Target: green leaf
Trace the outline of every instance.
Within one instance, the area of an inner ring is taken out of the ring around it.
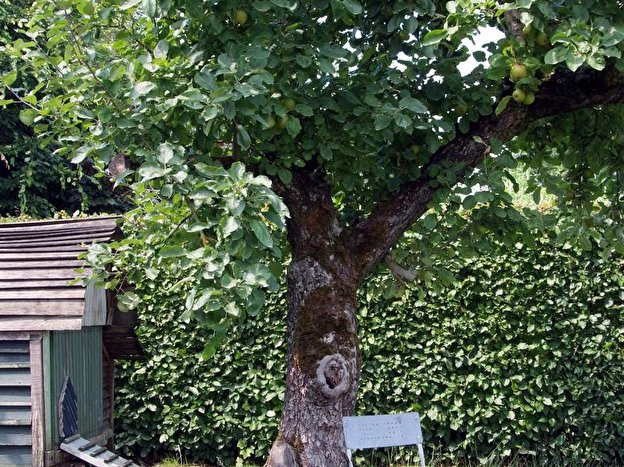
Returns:
[[[606,61],[604,57],[605,56],[597,55],[593,55],[587,58],[587,64],[591,67],[595,69],[600,71],[604,69],[606,65]]]
[[[158,42],[154,50],[154,56],[157,58],[166,58],[169,48],[169,43],[165,40],[163,39]]]
[[[236,317],[240,316],[240,311],[241,311],[237,304],[234,302],[229,302],[224,308],[225,312],[230,315]]]
[[[253,4],[254,9],[255,9],[260,12],[265,13],[271,9],[271,5],[269,1],[263,0],[255,0]]]
[[[584,62],[583,56],[574,51],[568,51],[566,58],[566,64],[571,71],[575,72]]]
[[[121,11],[129,9],[137,5],[143,1],[141,0],[127,0],[127,1],[123,3],[120,7]]]
[[[172,184],[166,184],[161,187],[160,191],[160,195],[165,198],[170,198],[173,193],[173,188]]]
[[[144,163],[139,169],[139,174],[143,182],[148,181],[152,179],[161,177],[165,175],[172,170],[169,168],[164,168],[161,166],[153,165],[149,163]]]
[[[321,156],[324,160],[332,160],[333,158],[333,152],[332,150],[329,146],[322,144],[320,145],[319,146],[319,152]]]
[[[354,0],[341,0],[341,2],[344,6],[347,11],[354,15],[358,15],[362,13],[362,7],[360,3],[358,1]]]
[[[287,169],[281,168],[278,168],[278,175],[280,179],[284,184],[289,185],[292,181],[292,173]]]
[[[246,130],[242,125],[237,125],[237,131],[238,129],[237,137],[237,141],[241,148],[245,149],[249,148],[251,144],[251,140],[250,136]]]
[[[158,161],[165,165],[169,163],[174,157],[174,153],[173,146],[169,143],[163,143],[159,145],[159,152],[157,156]]]
[[[303,104],[297,104],[295,108],[296,111],[302,115],[308,117],[312,117],[314,114],[313,110],[310,106]]]
[[[415,113],[427,113],[428,111],[427,107],[419,100],[410,96],[402,98],[399,102],[399,109],[406,109],[411,111]]]
[[[336,47],[326,45],[319,47],[319,52],[323,55],[330,58],[337,59],[343,58],[349,53],[346,49],[342,47]]]
[[[544,59],[545,63],[553,65],[561,62],[565,60],[568,53],[568,49],[562,46],[558,46],[550,50],[545,54]]]
[[[224,237],[227,237],[237,230],[241,227],[240,221],[237,217],[229,216],[226,220],[223,226],[222,231]]]
[[[288,118],[288,122],[287,123],[286,128],[289,134],[293,137],[297,136],[300,132],[302,128],[299,119],[292,116]]]
[[[273,240],[270,232],[266,226],[262,221],[255,220],[250,221],[250,226],[256,237],[263,245],[269,248],[273,246]]]
[[[464,198],[462,205],[463,209],[467,210],[471,210],[472,209],[476,206],[477,202],[477,201],[476,197],[472,195],[469,195]]]
[[[501,114],[507,107],[511,99],[511,96],[506,96],[501,99],[495,110],[495,115],[497,116]]]
[[[392,120],[390,116],[382,114],[377,114],[374,120],[374,128],[378,131],[387,128],[390,124]]]
[[[313,60],[309,57],[304,55],[298,54],[297,54],[295,58],[297,64],[303,68],[307,68],[308,67],[312,64]]]
[[[297,6],[297,1],[295,0],[270,0],[271,3],[279,7],[285,8],[294,11]]]
[[[6,86],[11,86],[17,79],[18,74],[17,70],[13,70],[3,76],[2,81]]]
[[[433,214],[428,214],[422,218],[423,223],[425,227],[429,230],[433,230],[437,224],[437,217]]]
[[[427,33],[424,37],[422,42],[424,46],[429,46],[434,45],[440,42],[446,38],[448,34],[447,30],[443,29],[438,29],[436,30],[432,30]]]
[[[437,271],[438,276],[444,285],[448,287],[449,286],[456,282],[456,279],[452,272],[445,268],[442,268],[438,270]]]
[[[394,120],[397,126],[401,128],[408,128],[412,123],[411,119],[406,115],[402,113],[397,113],[394,118]]]
[[[134,99],[148,94],[157,87],[155,83],[148,81],[144,81],[136,84],[133,89],[131,96]]]
[[[164,258],[168,258],[185,256],[189,253],[185,248],[178,246],[166,246],[161,248],[159,252],[160,256]]]
[[[144,10],[146,14],[149,18],[153,18],[156,16],[157,6],[157,1],[155,0],[142,0],[142,5]]]
[[[84,145],[77,149],[75,156],[71,159],[71,162],[75,164],[79,164],[85,160],[88,157],[92,150],[92,147],[89,145]]]
[[[117,297],[119,304],[123,306],[127,310],[131,310],[135,308],[140,303],[140,299],[136,293],[132,292],[126,292],[121,295]]]
[[[319,70],[325,73],[332,75],[335,73],[335,69],[333,64],[328,59],[324,58],[319,58],[317,63],[318,63]]]
[[[35,119],[38,115],[38,112],[33,109],[24,109],[19,112],[19,118],[22,123],[27,126],[28,126],[32,125]]]

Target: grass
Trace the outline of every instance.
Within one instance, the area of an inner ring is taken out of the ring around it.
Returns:
[[[564,459],[551,461],[547,463],[541,462],[537,459],[518,456],[504,460],[483,459],[474,461],[462,459],[454,460],[449,460],[443,457],[441,452],[429,449],[426,453],[426,467],[564,467],[602,467],[607,465],[594,462],[587,463],[579,459]],[[408,448],[391,448],[382,450],[355,451],[354,462],[356,467],[420,467],[416,448],[412,451]],[[216,467],[211,464],[187,462],[173,458],[166,458],[155,464],[154,467]],[[235,467],[256,467],[260,465],[245,463]],[[395,461],[398,457],[401,461]]]
[[[187,463],[186,461],[182,461],[172,458],[166,458],[155,464],[154,467],[213,467],[208,464],[196,463]]]

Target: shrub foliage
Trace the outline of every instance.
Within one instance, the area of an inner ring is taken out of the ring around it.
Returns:
[[[534,248],[500,246],[491,255],[464,261],[452,271],[458,280],[440,293],[417,294],[381,276],[373,277],[361,294],[360,330],[363,364],[359,413],[382,413],[417,410],[422,414],[427,447],[440,445],[447,456],[477,458],[525,455],[545,460],[557,458],[621,462],[624,456],[624,288],[623,257],[604,259],[594,253],[556,247],[552,241],[543,238]],[[129,454],[158,457],[169,453],[232,465],[237,458],[253,461],[264,458],[276,433],[283,390],[286,296],[276,293],[256,322],[239,326],[234,337],[208,361],[200,360],[204,337],[198,329],[175,318],[184,312],[184,290],[168,291],[170,284],[138,286],[137,292],[147,297],[140,332],[149,357],[146,361],[119,366],[117,376],[117,443]]]

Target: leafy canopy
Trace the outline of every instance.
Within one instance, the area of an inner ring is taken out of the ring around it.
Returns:
[[[22,38],[5,46],[16,67],[2,78],[7,88],[23,73],[33,73],[40,84],[16,97],[5,93],[4,105],[22,105],[21,120],[36,131],[42,145],[59,144],[56,152],[78,163],[91,158],[101,170],[116,153],[128,156],[131,168],[117,180],[133,188],[138,206],[127,218],[140,228],[128,229],[128,237],[94,259],[102,274],[109,261],[120,274],[111,287],[145,274],[153,280],[166,271],[186,270],[193,285],[186,311],[204,318],[219,334],[227,317],[254,313],[264,300],[260,288],[273,286],[285,245],[282,232],[287,211],[271,187],[291,184],[293,171],[317,162],[325,173],[343,224],[349,225],[369,214],[375,204],[427,168],[437,190],[430,212],[416,228],[416,246],[424,281],[451,280],[443,270],[434,268],[433,257],[447,255],[445,235],[466,238],[458,252],[467,255],[474,251],[480,228],[503,233],[531,231],[524,224],[558,229],[561,241],[574,240],[591,249],[593,242],[624,250],[624,235],[620,227],[622,108],[589,109],[552,119],[530,129],[531,138],[520,136],[508,144],[494,140],[487,142],[490,159],[458,184],[454,169],[427,165],[433,153],[471,128],[471,124],[510,105],[512,89],[533,95],[557,70],[622,69],[623,26],[620,1],[570,0],[467,1],[247,0],[204,1],[190,0],[36,0]],[[531,174],[524,188],[538,203],[545,188],[566,216],[520,209],[509,192],[520,188],[513,174],[521,170]],[[467,45],[487,25],[506,31],[506,37],[473,52]],[[152,255],[158,255],[161,272],[135,267]],[[472,55],[479,65],[463,77],[457,66]],[[509,81],[510,66],[521,62],[527,72]],[[509,12],[522,24],[522,38],[513,33]],[[127,307],[135,306],[139,299],[130,292],[122,300]],[[474,226],[461,210],[476,210]]]

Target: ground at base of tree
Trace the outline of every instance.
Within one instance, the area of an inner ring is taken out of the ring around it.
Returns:
[[[544,462],[516,457],[510,459],[490,461],[486,460],[477,461],[471,460],[457,460],[451,461],[440,456],[434,452],[433,457],[427,456],[427,461],[426,465],[430,467],[543,467],[567,466],[574,467],[605,467],[610,464],[594,462],[585,462],[581,459],[559,459],[548,462]],[[355,465],[365,467],[419,467],[417,456],[414,456],[414,461],[400,462],[396,462],[392,460],[394,452],[390,449],[387,460],[378,459],[367,459],[358,461],[356,452]],[[219,467],[212,464],[182,461],[172,458],[166,458],[152,465],[154,467]],[[236,464],[236,467],[257,467],[263,464],[244,463]]]

